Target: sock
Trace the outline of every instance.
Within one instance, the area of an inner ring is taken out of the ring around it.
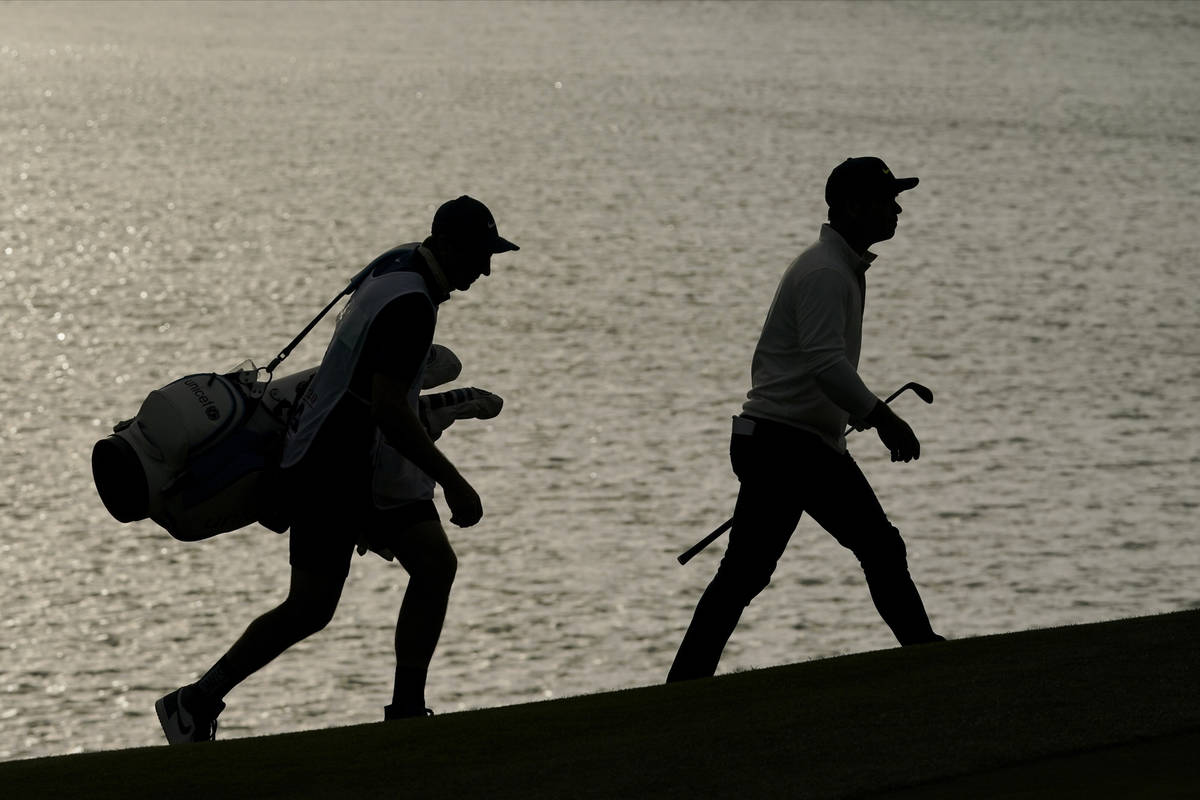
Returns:
[[[186,703],[202,711],[216,711],[222,704],[223,698],[233,687],[236,683],[231,679],[229,670],[223,657],[195,683],[184,688],[183,696]]]

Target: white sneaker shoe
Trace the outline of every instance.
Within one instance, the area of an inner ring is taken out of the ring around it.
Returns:
[[[190,742],[214,741],[217,728],[217,717],[225,707],[225,703],[219,703],[215,713],[209,718],[194,715],[181,701],[182,687],[159,699],[155,704],[157,715],[168,742],[173,745]]]

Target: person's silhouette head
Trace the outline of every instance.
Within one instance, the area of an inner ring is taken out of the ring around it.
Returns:
[[[519,250],[518,246],[499,236],[493,216],[484,203],[464,195],[440,205],[432,222],[432,234],[427,243],[434,253],[452,288],[462,291],[466,290],[481,276],[490,275],[490,259],[493,254]]]
[[[829,209],[829,222],[857,252],[863,253],[873,244],[894,237],[901,208],[897,201],[898,194],[918,185],[918,177],[896,178],[883,161],[875,157],[860,157],[846,159],[832,171],[826,183],[825,196]]]

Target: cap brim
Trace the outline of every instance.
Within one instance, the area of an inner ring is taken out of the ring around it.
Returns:
[[[496,237],[496,238],[492,245],[492,253],[495,254],[512,251],[516,251],[520,249],[519,246],[501,237]]]
[[[897,192],[905,191],[913,188],[918,185],[919,181],[918,177],[911,177],[907,178],[899,178],[895,180],[894,185]]]

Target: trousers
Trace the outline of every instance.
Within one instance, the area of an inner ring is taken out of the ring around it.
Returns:
[[[731,438],[730,458],[740,486],[727,548],[717,571],[701,597],[669,673],[668,682],[713,676],[721,655],[745,608],[767,585],[803,513],[807,512],[821,527],[855,555],[863,571],[875,607],[902,646],[942,640],[934,633],[917,589],[909,573],[905,545],[899,531],[889,521],[864,474],[848,452],[837,452],[813,433],[781,423],[743,416],[754,423],[752,433],[735,432]]]

